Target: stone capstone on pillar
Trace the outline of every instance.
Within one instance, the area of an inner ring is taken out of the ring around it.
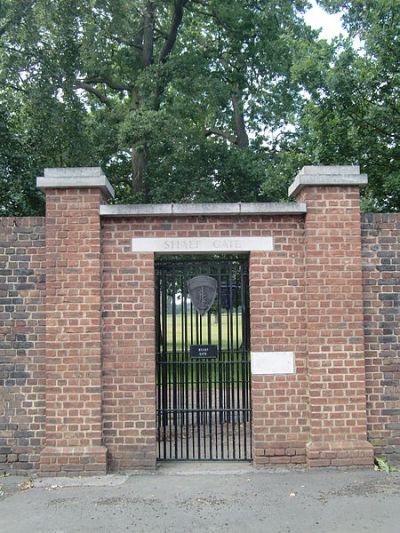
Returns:
[[[353,186],[357,187],[366,186],[368,182],[367,174],[360,174],[360,167],[356,165],[352,166],[304,166],[299,172],[288,190],[289,196],[296,198],[304,187],[309,186],[319,187],[322,186]]]
[[[45,446],[41,451],[39,472],[43,475],[58,475],[75,474],[84,475],[105,473],[107,468],[107,451],[103,444],[102,434],[101,285],[101,231],[99,209],[107,197],[113,196],[113,190],[100,168],[59,168],[45,170],[45,176],[37,179],[37,184],[46,194],[46,401],[46,425]]]
[[[331,466],[364,466],[373,464],[373,449],[367,438],[365,359],[363,329],[363,304],[360,217],[360,186],[367,185],[367,176],[360,174],[359,166],[306,166],[299,173],[289,189],[289,194],[298,200],[307,203],[307,213],[305,217],[305,286],[310,433],[310,439],[306,448],[307,463],[310,467]]]
[[[42,190],[52,189],[91,188],[100,189],[106,197],[114,198],[114,189],[100,167],[72,167],[68,168],[46,168],[44,171],[44,177],[37,177],[37,187]]]

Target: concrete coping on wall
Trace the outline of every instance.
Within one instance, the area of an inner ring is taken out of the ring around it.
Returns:
[[[306,186],[366,186],[368,182],[367,174],[360,174],[360,168],[357,164],[353,166],[304,166],[297,175],[288,191],[289,196],[295,197]]]
[[[155,204],[112,205],[100,205],[100,215],[104,217],[117,217],[172,216],[191,216],[238,215],[298,215],[305,214],[307,210],[305,203],[288,203],[215,203]]]
[[[98,188],[110,197],[114,198],[114,189],[100,167],[70,167],[68,168],[45,168],[43,177],[37,177],[37,187],[42,190],[50,189],[79,188]]]

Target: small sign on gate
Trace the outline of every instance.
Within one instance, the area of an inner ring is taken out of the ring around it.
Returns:
[[[209,359],[218,357],[217,356],[217,346],[215,345],[191,345],[190,348],[190,354],[192,358],[205,358]]]

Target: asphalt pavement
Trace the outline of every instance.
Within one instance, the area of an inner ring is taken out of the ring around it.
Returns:
[[[0,533],[81,533],[156,532],[214,532],[329,533],[400,533],[400,472],[388,474],[371,470],[354,470],[342,471],[322,469],[317,471],[272,469],[258,470],[247,464],[188,463],[184,464],[166,464],[153,472],[133,472],[123,475],[115,474],[90,478],[54,478],[0,477]]]

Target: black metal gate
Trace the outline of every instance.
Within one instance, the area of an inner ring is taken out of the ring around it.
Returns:
[[[248,262],[245,257],[226,258],[204,257],[186,260],[164,257],[159,258],[156,263],[157,375],[157,443],[159,460],[251,460],[251,403],[249,337]]]

